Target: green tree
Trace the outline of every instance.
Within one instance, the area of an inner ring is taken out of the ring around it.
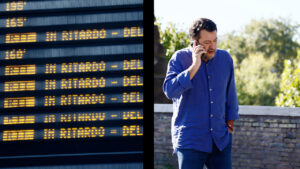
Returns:
[[[245,58],[240,65],[240,69],[235,69],[236,77],[236,82],[237,90],[238,94],[239,104],[244,105],[274,105],[274,100],[279,91],[279,81],[272,65],[276,61],[272,58],[265,58],[260,52],[256,54],[250,54],[249,57]]]
[[[233,30],[233,32],[223,35],[219,38],[221,39],[218,43],[218,47],[222,49],[226,49],[231,55],[236,57],[236,61],[237,61],[236,67],[239,67],[239,65],[242,61],[242,60],[246,58],[250,52],[247,46],[246,42],[246,38],[242,36],[242,33],[234,32]]]
[[[274,67],[279,77],[282,72],[284,65],[283,63],[285,59],[292,59],[297,57],[297,50],[299,47],[299,45],[295,39],[296,36],[300,36],[298,31],[300,27],[299,24],[292,24],[288,19],[278,18],[280,19],[256,20],[252,20],[250,24],[246,25],[242,31],[238,32],[233,32],[223,36],[220,44],[222,48],[229,49],[232,55],[236,55],[239,64],[243,59],[247,58],[251,53],[261,52],[265,58],[273,57],[275,58]]]
[[[280,18],[279,19],[259,20],[252,20],[250,24],[246,25],[243,30],[236,32],[232,32],[223,36],[222,36],[218,46],[229,51],[236,62],[235,66],[235,70],[237,73],[237,78],[236,80],[239,99],[239,104],[254,105],[275,105],[275,99],[281,89],[281,94],[276,100],[276,105],[281,105],[289,100],[289,102],[297,102],[295,97],[299,97],[296,86],[297,86],[297,82],[291,83],[290,78],[297,79],[295,73],[292,78],[290,75],[294,69],[286,65],[285,71],[288,72],[283,75],[282,72],[284,68],[284,60],[294,60],[297,56],[297,49],[299,48],[299,44],[296,40],[297,35],[299,38],[299,24],[293,24],[288,20]],[[291,62],[291,65],[299,65],[299,61],[298,63]],[[280,78],[282,78],[281,88],[280,90]],[[289,94],[293,93],[298,95],[298,96],[293,95],[293,97]],[[287,93],[284,93],[283,88],[285,88]]]
[[[295,37],[299,28],[299,25],[292,25],[289,20],[284,19],[281,18],[277,19],[261,20],[259,21],[253,20],[250,24],[245,27],[246,41],[250,52],[262,52],[266,58],[271,56],[275,57],[275,64],[276,72],[280,74],[283,70],[284,64],[284,59],[292,59],[297,57],[297,49],[299,48],[299,44],[295,41]]]
[[[285,60],[284,69],[284,70],[281,76],[280,91],[279,95],[276,98],[276,104],[277,106],[296,107],[300,107],[300,50],[298,50],[298,55],[297,59],[289,60]]]
[[[165,54],[165,55],[168,61],[171,57],[172,57],[173,53],[180,49],[184,48],[188,46],[190,42],[188,34],[184,31],[183,30],[179,30],[175,24],[171,22],[170,21],[164,31],[161,29],[161,25],[158,23],[160,34],[160,36],[161,42],[164,47],[166,53]]]

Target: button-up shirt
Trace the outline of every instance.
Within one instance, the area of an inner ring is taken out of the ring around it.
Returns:
[[[176,153],[178,148],[189,149],[193,149],[205,152],[212,152],[213,141],[219,149],[222,150],[229,144],[229,135],[228,128],[226,124],[226,120],[234,120],[239,118],[238,111],[238,103],[234,75],[234,68],[233,61],[229,53],[224,50],[217,49],[214,57],[206,63],[202,61],[201,65],[191,81],[188,69],[192,63],[192,48],[190,47],[175,52],[169,62],[168,67],[167,74],[163,85],[163,89],[166,96],[173,101],[173,113],[171,125],[172,143],[173,143],[174,153]]]

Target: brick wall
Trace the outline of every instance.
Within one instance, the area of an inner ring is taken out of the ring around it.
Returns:
[[[300,108],[283,108],[264,106],[240,106],[240,119],[235,122],[235,129],[233,137],[233,147],[232,151],[233,165],[233,169],[300,169]],[[172,105],[163,105],[155,104],[154,125],[154,159],[155,169],[177,169],[177,156],[172,154],[172,149],[170,132],[170,128],[172,113]]]

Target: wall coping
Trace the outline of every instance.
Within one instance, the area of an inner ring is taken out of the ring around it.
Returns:
[[[284,107],[266,106],[252,106],[240,105],[239,108],[239,115],[252,115],[271,116],[287,116],[300,117],[300,107],[291,108],[289,107]],[[157,113],[172,113],[172,104],[154,104],[154,112]]]

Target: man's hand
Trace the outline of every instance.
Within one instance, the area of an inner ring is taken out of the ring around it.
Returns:
[[[197,42],[196,39],[193,43],[192,60],[192,64],[189,68],[190,79],[192,79],[194,77],[201,65],[201,56],[206,53],[206,51],[203,45],[199,44],[197,46]]]
[[[193,55],[192,53],[193,64],[197,64],[198,62],[201,66],[201,56],[206,53],[207,53],[205,47],[197,42],[198,41],[194,40],[193,45]]]
[[[226,123],[230,134],[231,133],[232,133],[234,129],[234,120],[228,120]]]

